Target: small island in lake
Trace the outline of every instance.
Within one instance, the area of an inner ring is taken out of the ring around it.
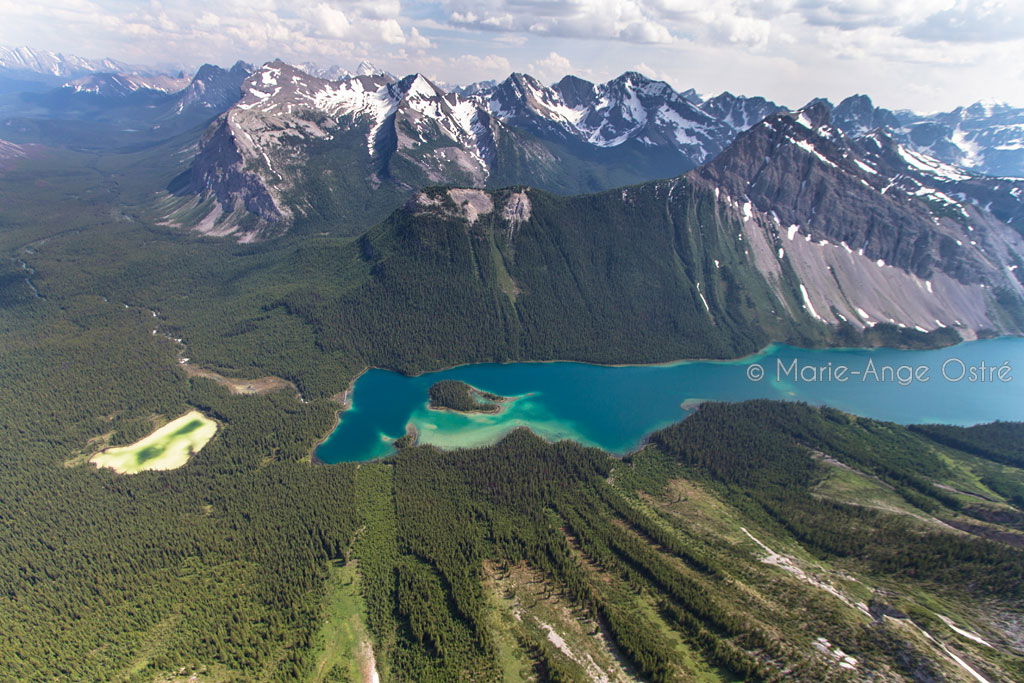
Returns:
[[[429,408],[436,410],[448,410],[465,413],[490,413],[495,414],[501,412],[509,398],[480,390],[464,382],[453,380],[442,380],[429,387]]]

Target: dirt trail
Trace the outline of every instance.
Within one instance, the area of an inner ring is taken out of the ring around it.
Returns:
[[[360,647],[360,670],[363,683],[380,683],[380,677],[377,670],[375,657],[372,645],[369,641],[363,641]]]

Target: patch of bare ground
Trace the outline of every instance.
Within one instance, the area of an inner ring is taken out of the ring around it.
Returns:
[[[367,640],[363,640],[360,644],[358,657],[360,665],[360,671],[362,683],[379,683],[380,679],[376,666],[376,662],[373,648],[371,643]]]
[[[275,376],[267,376],[251,380],[226,377],[214,371],[186,363],[181,363],[180,365],[188,377],[199,377],[212,380],[226,387],[232,394],[243,395],[262,394],[280,390],[289,389],[298,394],[298,389],[291,381]]]

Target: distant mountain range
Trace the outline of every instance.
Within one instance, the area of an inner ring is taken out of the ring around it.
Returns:
[[[243,82],[241,99],[213,123],[202,140],[191,168],[176,181],[165,207],[167,221],[220,235],[237,234],[247,239],[280,233],[293,225],[331,223],[337,232],[360,232],[383,217],[414,189],[435,183],[486,188],[527,185],[565,194],[596,191],[681,174],[718,157],[742,131],[785,109],[770,101],[724,93],[705,100],[692,91],[678,93],[666,84],[630,71],[601,85],[568,76],[548,87],[525,74],[513,74],[503,81],[447,90],[419,74],[399,79],[379,71],[332,80],[318,78],[278,60],[264,65]],[[893,181],[908,192],[929,193],[930,201],[968,202],[984,206],[1008,224],[1020,220],[1022,203],[1017,179],[985,180],[987,165],[1012,163],[1009,137],[1021,131],[1004,122],[1012,114],[1008,107],[958,109],[959,124],[946,130],[948,145],[922,139],[923,130],[936,130],[939,124],[874,107],[866,96],[853,96],[834,107],[824,99],[810,105],[828,112],[833,130],[867,155],[870,141],[883,134],[903,169]],[[955,197],[943,195],[956,176]],[[982,139],[998,141],[988,147],[968,140]],[[944,190],[932,187],[942,175]],[[913,184],[927,177],[927,189]]]
[[[304,64],[302,69],[276,59],[256,69],[240,61],[229,70],[204,64],[190,80],[168,75],[93,72],[67,81],[55,90],[23,96],[44,115],[147,128],[152,141],[181,133],[179,173],[148,209],[151,218],[165,224],[247,242],[305,230],[359,236],[406,204],[411,221],[457,218],[475,224],[469,214],[515,215],[496,243],[502,254],[530,234],[530,217],[552,226],[534,192],[574,195],[624,189],[572,199],[572,212],[642,221],[648,230],[674,232],[676,220],[701,233],[710,227],[692,209],[711,197],[717,232],[734,229],[737,243],[728,249],[700,237],[699,252],[677,254],[685,269],[677,288],[693,300],[661,302],[710,327],[693,340],[725,335],[735,351],[750,324],[776,338],[806,333],[807,320],[860,329],[881,323],[923,332],[953,327],[968,335],[1024,330],[1024,219],[1024,179],[1009,177],[1023,168],[1021,110],[986,103],[928,116],[879,108],[861,94],[834,104],[818,99],[793,113],[763,98],[723,94],[706,98],[630,71],[602,84],[568,76],[549,86],[518,72],[500,81],[445,88],[418,73],[400,78],[364,63],[353,72]],[[19,54],[18,64],[59,71],[81,63]],[[6,128],[23,135],[13,143],[36,142],[32,117],[7,119]],[[629,228],[603,217],[592,229],[626,234]],[[426,287],[430,272],[414,283],[415,263],[402,266],[414,287]],[[433,186],[462,188],[454,196],[422,191]],[[736,308],[739,280],[752,309]],[[570,267],[566,281],[594,276]],[[638,197],[652,204],[629,219]],[[689,193],[686,205],[672,204],[675,191]],[[397,233],[384,242],[397,245],[411,233]],[[515,258],[502,265],[516,282]],[[535,281],[519,288],[526,292],[542,287]],[[480,193],[513,187],[499,195]]]
[[[103,72],[112,73],[138,73],[144,70],[112,59],[90,59],[26,47],[8,47],[0,46],[0,69],[6,72],[19,72],[26,75],[48,76],[56,78],[68,79],[91,73]]]
[[[240,61],[230,69],[204,64],[190,78],[183,72],[165,73],[130,70],[111,72],[97,70],[81,74],[78,67],[87,62],[46,53],[57,62],[40,57],[34,61],[18,61],[16,65],[25,63],[73,74],[53,81],[51,75],[0,66],[0,136],[15,138],[19,141],[88,149],[102,149],[155,142],[207,124],[239,100],[242,82],[254,68]],[[93,65],[100,69],[111,64],[108,59]],[[44,83],[25,80],[37,76],[46,79]]]
[[[738,97],[728,93],[704,99],[691,89],[678,93],[666,83],[652,81],[636,73],[627,73],[604,84],[595,84],[569,75],[548,88],[526,74],[515,74],[503,82],[489,81],[446,87],[430,84],[457,99],[469,101],[517,127],[536,129],[599,147],[617,147],[635,140],[645,146],[673,149],[690,164],[702,163],[721,151],[735,133],[745,129],[782,107],[758,97]],[[1024,177],[1024,110],[1000,103],[982,102],[945,112],[924,115],[905,110],[894,111],[875,107],[867,95],[854,95],[834,106],[835,126],[852,137],[862,135],[882,126],[908,147],[944,162],[989,175]],[[80,93],[116,98],[144,91],[176,93],[190,84],[183,71],[129,65],[112,59],[90,59],[26,47],[0,47],[0,92],[54,86]],[[336,65],[324,66],[306,62],[293,68],[318,79],[343,83],[335,91],[361,77],[379,78],[397,85],[404,81],[365,61],[351,71]],[[211,110],[224,111],[242,96],[231,84]],[[204,64],[194,76],[208,78],[212,66]]]

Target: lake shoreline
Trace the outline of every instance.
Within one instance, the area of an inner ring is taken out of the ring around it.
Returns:
[[[872,346],[868,347],[850,347],[828,346],[802,347],[775,341],[754,352],[734,358],[691,358],[649,363],[618,363],[610,364],[576,360],[556,359],[465,362],[414,373],[409,373],[387,367],[367,366],[350,381],[347,388],[334,396],[343,395],[346,401],[338,412],[331,428],[311,448],[312,463],[331,464],[317,457],[317,451],[339,427],[345,415],[353,405],[356,383],[371,370],[379,370],[394,373],[408,379],[418,378],[437,373],[442,373],[468,367],[492,365],[496,366],[568,364],[604,368],[669,368],[702,363],[718,365],[737,365],[752,364],[769,356],[781,349],[793,349],[803,352],[869,353],[874,352],[915,353],[936,352],[964,346],[1001,340],[1024,339],[1017,335],[1002,335],[983,339],[962,340],[956,343],[934,348],[916,349],[901,347]],[[442,409],[429,408],[438,412],[446,412]]]

